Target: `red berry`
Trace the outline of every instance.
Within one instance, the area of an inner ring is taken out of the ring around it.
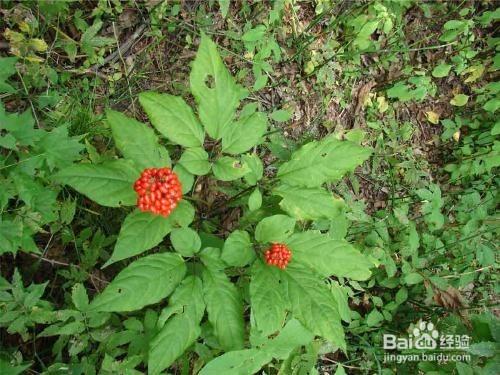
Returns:
[[[133,187],[136,192],[138,197],[137,202],[137,207],[142,211],[147,211],[167,217],[175,208],[182,197],[182,186],[176,174],[169,168],[148,168],[144,170],[139,178],[135,182]]]
[[[284,244],[274,243],[270,248],[266,250],[264,254],[266,263],[270,265],[274,265],[281,269],[285,269],[289,262],[291,258],[292,254],[290,249]]]

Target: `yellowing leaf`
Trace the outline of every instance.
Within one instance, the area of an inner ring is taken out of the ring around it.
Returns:
[[[378,98],[377,96],[378,109],[380,113],[384,113],[388,108],[388,104],[386,98],[383,96],[379,96]]]
[[[433,111],[429,111],[427,112],[426,113],[426,117],[429,122],[433,124],[438,124],[439,122],[439,114]]]
[[[454,106],[458,106],[460,107],[466,105],[470,96],[463,94],[456,94],[452,100],[449,102]]]
[[[455,141],[458,142],[460,138],[461,133],[459,129],[458,132],[457,130],[454,134],[453,132],[453,136],[452,136]]]
[[[484,65],[475,65],[470,67],[463,72],[463,74],[470,73],[470,74],[464,81],[464,83],[469,83],[474,82],[478,79],[483,75],[485,69]]]

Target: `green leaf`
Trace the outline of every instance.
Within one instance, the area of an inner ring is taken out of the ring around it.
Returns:
[[[273,111],[270,115],[271,119],[277,122],[285,122],[291,119],[292,114],[290,111],[280,109],[282,110],[277,110]]]
[[[104,264],[103,268],[108,266],[113,263],[142,253],[158,245],[163,239],[172,229],[172,220],[159,215],[155,215],[148,212],[142,212],[139,210],[135,210],[126,217],[123,223],[111,258]],[[146,233],[148,235],[139,235]]]
[[[345,277],[357,280],[367,280],[371,275],[370,269],[373,265],[368,259],[350,244],[343,240],[336,240],[326,234],[322,234],[314,231],[308,231],[295,234],[286,240],[286,243],[292,252],[292,262],[295,262],[306,265],[314,270],[320,275],[324,277],[333,275],[339,277]]]
[[[265,352],[255,348],[242,350],[231,351],[217,357],[211,361],[200,371],[199,375],[219,375],[223,374],[240,375],[256,374],[264,365],[273,359]]]
[[[395,302],[398,304],[401,304],[405,302],[407,300],[408,296],[408,290],[404,287],[403,287],[397,291],[395,298]]]
[[[261,243],[278,242],[282,242],[286,240],[293,232],[295,225],[295,219],[290,217],[286,215],[275,215],[273,216],[267,217],[262,220],[257,224],[255,232],[255,239]]]
[[[250,195],[248,200],[248,204],[250,211],[254,211],[260,208],[262,204],[262,195],[259,189],[257,187]]]
[[[32,363],[25,364],[16,366],[12,365],[6,360],[0,358],[0,373],[4,375],[17,375],[25,373],[26,370],[31,367]],[[0,88],[2,87],[1,84],[1,79],[0,82]]]
[[[211,165],[208,159],[208,154],[204,149],[200,147],[201,148],[189,148],[184,151],[178,163],[185,168],[189,172],[195,175],[205,175],[210,171]]]
[[[194,181],[194,175],[187,171],[181,164],[177,163],[174,168],[173,171],[178,177],[182,187],[182,193],[184,194],[188,193],[191,189],[193,185]]]
[[[299,220],[333,219],[343,212],[344,202],[341,198],[336,198],[329,192],[322,188],[308,188],[292,186],[282,184],[272,191],[277,195],[283,198],[279,204],[281,208],[292,216]]]
[[[90,306],[90,310],[113,312],[121,312],[139,310],[145,306],[159,302],[170,294],[182,280],[186,272],[186,266],[182,258],[178,254],[168,253],[160,253],[147,256],[133,262],[118,274],[111,283],[107,286],[103,292],[95,297]]]
[[[477,355],[481,357],[492,357],[498,354],[499,347],[498,343],[492,342],[488,342],[484,341],[486,342],[482,342],[471,344],[470,347],[466,350],[470,353],[474,355]]]
[[[450,104],[452,104],[454,106],[460,106],[458,107],[464,106],[466,105],[469,99],[469,96],[464,94],[456,94],[452,100],[451,98]]]
[[[373,309],[368,315],[366,318],[366,323],[368,327],[374,327],[378,325],[384,320],[384,316],[376,309]]]
[[[71,295],[72,301],[75,307],[80,311],[85,311],[89,305],[89,301],[87,293],[85,288],[82,283],[78,283],[73,286]]]
[[[236,350],[243,348],[244,344],[244,333],[243,306],[240,294],[236,288],[229,280],[223,272],[210,267],[203,270],[203,276],[204,298],[207,308],[209,321],[213,328],[216,336],[220,345],[225,351]]]
[[[64,168],[69,166],[76,160],[80,159],[80,153],[84,148],[83,144],[79,143],[80,137],[68,137],[68,129],[66,125],[55,127],[52,131],[43,133],[36,145],[37,151],[42,153],[51,171],[55,168]]]
[[[257,261],[253,263],[250,288],[251,322],[264,337],[280,330],[285,320],[288,303],[286,299],[286,292],[281,281],[281,272],[278,268],[269,266],[260,261]]]
[[[218,0],[219,6],[221,13],[222,17],[225,18],[227,17],[228,12],[230,4],[230,0]]]
[[[255,253],[248,232],[240,230],[236,230],[232,232],[226,240],[222,251],[221,258],[228,266],[242,267],[250,263],[255,257]]]
[[[241,39],[245,42],[256,42],[262,40],[265,34],[267,29],[265,25],[260,24],[249,30],[244,33]]]
[[[177,206],[172,212],[168,218],[174,226],[181,227],[186,227],[190,225],[194,219],[195,211],[194,207],[188,201],[183,199],[179,202]]]
[[[263,166],[262,162],[257,154],[253,153],[254,154],[245,154],[241,156],[243,163],[248,166],[249,172],[244,176],[244,180],[250,185],[254,185],[262,178],[263,174]]]
[[[152,92],[144,92],[139,95],[139,100],[152,123],[166,138],[174,143],[187,147],[199,147],[203,145],[204,137],[204,132],[202,127],[189,105],[180,97]]]
[[[331,285],[331,290],[337,303],[337,308],[339,312],[340,316],[342,320],[349,323],[351,320],[351,311],[349,307],[348,297],[346,288],[341,286],[336,282],[331,282],[330,287]]]
[[[232,154],[240,154],[250,149],[256,145],[262,143],[263,137],[267,129],[267,119],[265,114],[257,112],[238,120],[230,125],[222,136],[222,151]]]
[[[362,147],[354,143],[347,141],[338,141],[332,135],[320,141],[314,141],[302,146],[299,150],[294,152],[290,161],[283,164],[278,171],[278,177],[282,182],[292,186],[317,187],[326,182],[333,182],[338,180],[343,177],[346,173],[352,171],[369,157],[371,153],[370,149]]]
[[[341,324],[336,302],[333,295],[325,283],[317,278],[309,269],[295,265],[291,262],[287,267],[283,273],[291,306],[292,313],[294,317],[315,334],[324,338],[345,351],[346,345],[344,338],[344,332]]]
[[[250,171],[247,165],[234,158],[226,156],[223,156],[215,162],[212,168],[214,176],[219,180],[224,181],[230,181],[238,179],[242,177]]]
[[[16,254],[17,250],[21,244],[23,232],[23,226],[21,222],[16,222],[7,220],[3,220],[0,224],[0,255],[9,252]]]
[[[9,84],[6,81],[8,78],[16,73],[16,69],[15,65],[17,61],[17,57],[0,57],[0,93],[10,93],[15,92],[15,89]]]
[[[308,331],[296,320],[292,319],[287,324],[279,335],[274,340],[269,340],[262,345],[260,349],[254,348],[229,352],[212,360],[201,370],[200,375],[217,375],[222,374],[241,375],[245,375],[257,373],[263,366],[274,358],[283,360],[288,358],[297,347],[304,346],[310,343],[313,339],[313,335]]]
[[[207,133],[214,139],[220,139],[225,132],[227,127],[231,125],[235,112],[239,105],[239,101],[243,96],[243,91],[241,87],[235,83],[233,78],[223,63],[216,46],[204,33],[202,33],[200,45],[195,59],[193,63],[190,78],[191,91],[198,105],[198,113]]]
[[[133,188],[133,184],[139,176],[139,171],[129,162],[125,160],[116,160],[97,165],[91,164],[75,164],[62,170],[54,176],[56,181],[69,185],[92,200],[103,206],[113,207],[126,206],[131,206],[136,204],[137,197]]]
[[[277,337],[264,343],[262,346],[262,350],[269,354],[274,358],[283,360],[288,358],[293,350],[300,346],[304,346],[312,342],[315,336],[308,330],[297,320],[292,318],[287,323],[285,327],[281,331]]]
[[[423,281],[423,277],[418,273],[409,273],[404,276],[404,280],[407,285],[410,285],[417,284]]]
[[[199,251],[201,247],[201,241],[196,231],[190,228],[179,228],[172,231],[170,238],[173,246],[176,251],[182,255],[188,257],[193,255]]]
[[[432,76],[436,78],[440,78],[448,76],[451,69],[452,65],[443,63],[441,63],[434,68],[432,72]]]
[[[136,165],[142,169],[154,167],[161,167],[170,166],[171,162],[167,150],[158,144],[158,139],[154,131],[144,124],[139,122],[134,119],[130,118],[119,112],[108,110],[106,113],[108,123],[112,130],[114,139],[116,146],[125,158],[134,161]]]
[[[199,337],[201,330],[199,325],[204,312],[204,308],[201,279],[193,276],[189,276],[178,287],[170,299],[168,308],[179,312],[172,317],[170,317],[150,343],[148,359],[148,374],[158,374],[167,368],[189,348],[195,341]]]

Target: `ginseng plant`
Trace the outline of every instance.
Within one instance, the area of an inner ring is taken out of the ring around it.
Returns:
[[[122,225],[112,254],[105,265],[125,266],[104,290],[95,296],[87,308],[87,312],[111,312],[123,317],[147,306],[159,312],[155,333],[148,341],[148,349],[143,361],[150,374],[157,374],[168,368],[183,354],[193,352],[194,344],[205,346],[214,357],[201,370],[200,374],[252,374],[269,362],[285,360],[295,351],[315,340],[325,340],[344,351],[346,346],[342,321],[349,322],[350,316],[346,296],[341,286],[347,279],[366,280],[373,264],[351,244],[328,231],[312,230],[345,214],[344,201],[331,193],[325,185],[338,181],[368,158],[372,151],[354,142],[339,140],[333,135],[306,144],[294,151],[288,161],[275,163],[276,173],[263,176],[263,162],[259,156],[268,152],[263,145],[268,127],[267,113],[259,111],[259,104],[248,99],[248,91],[237,83],[223,63],[216,45],[203,34],[190,75],[190,89],[196,103],[195,112],[181,97],[155,92],[142,92],[138,98],[154,129],[119,112],[108,110],[106,115],[116,146],[123,157],[99,163],[77,163],[59,172],[54,179],[68,185],[102,206],[131,210]],[[222,238],[216,224],[205,225],[203,215],[197,215],[200,203],[192,197],[199,177],[210,182],[199,185],[212,189],[231,189],[239,199],[233,199],[232,204],[240,202],[244,220],[240,220],[240,227]],[[166,143],[176,158],[171,161]]]

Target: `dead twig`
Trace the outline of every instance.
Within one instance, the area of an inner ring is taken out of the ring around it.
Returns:
[[[107,56],[101,63],[95,64],[89,68],[89,71],[97,71],[100,67],[113,62],[120,58],[120,55],[123,56],[127,53],[148,26],[148,23],[142,23],[137,29],[125,42],[118,46],[117,50]]]

